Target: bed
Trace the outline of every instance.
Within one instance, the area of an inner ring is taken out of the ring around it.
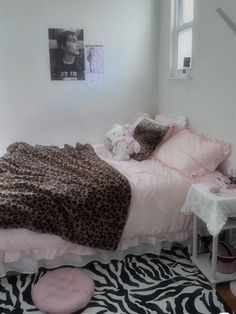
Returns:
[[[95,242],[89,243],[90,239],[78,236],[70,238],[64,230],[51,233],[51,229],[46,229],[40,232],[31,228],[24,227],[24,221],[34,220],[34,204],[26,217],[24,205],[28,198],[23,197],[24,204],[19,207],[21,215],[11,217],[11,204],[6,208],[9,193],[12,189],[12,185],[4,190],[4,184],[9,181],[8,169],[5,169],[5,159],[20,175],[20,180],[25,174],[21,174],[21,164],[17,164],[20,155],[27,171],[28,164],[34,157],[34,146],[24,143],[16,143],[8,148],[8,153],[3,156],[0,161],[1,188],[0,199],[0,277],[12,272],[29,273],[37,272],[39,267],[51,268],[66,265],[82,266],[92,260],[98,260],[106,262],[113,258],[122,258],[129,253],[141,254],[146,252],[159,253],[162,244],[175,241],[182,242],[189,240],[192,234],[192,218],[181,213],[180,210],[185,200],[188,190],[192,183],[215,181],[221,174],[214,169],[228,156],[230,150],[228,144],[218,140],[206,137],[188,128],[183,128],[175,133],[171,134],[152,151],[150,157],[140,160],[140,156],[126,161],[115,160],[111,152],[103,145],[79,145],[77,151],[79,156],[84,149],[85,153],[80,159],[91,169],[89,182],[95,182],[95,186],[100,184],[101,180],[106,181],[104,171],[111,170],[117,173],[119,180],[114,182],[113,173],[111,178],[108,177],[113,187],[112,193],[116,194],[114,206],[109,208],[114,209],[115,220],[106,220],[111,223],[111,227],[107,235],[114,230],[118,230],[116,242],[104,247],[96,243],[96,230],[90,234],[95,236]],[[47,155],[48,151],[54,155],[59,170],[68,167],[75,169],[73,180],[77,180],[78,176],[73,161],[66,154],[61,161],[60,154],[66,151],[74,156],[74,148],[68,145],[63,148],[39,146],[39,150],[43,161],[41,171],[44,172],[44,161],[50,159]],[[76,198],[85,205],[85,209],[91,205],[90,200],[96,199],[95,207],[103,213],[105,206],[102,199],[94,196],[93,190],[86,190],[86,197],[80,195]],[[153,126],[156,122],[148,118],[148,128],[154,131],[154,140],[159,134]],[[74,212],[68,227],[72,229],[77,227],[77,217]],[[57,179],[49,177],[45,185],[55,184]],[[63,203],[60,198],[55,200],[49,195],[48,200],[53,200],[51,207],[56,203]],[[41,202],[40,211],[45,214],[50,206],[43,207]],[[94,159],[100,164],[94,173],[93,166]],[[106,226],[102,226],[97,237],[106,232]],[[93,154],[92,162],[86,159],[88,151]],[[85,223],[91,219],[90,214],[85,211]],[[118,229],[120,216],[123,217],[123,227]],[[123,205],[120,199],[124,199],[127,209],[125,215]],[[18,188],[23,190],[22,182],[18,180],[17,184]],[[28,161],[28,153],[32,150],[31,158]],[[49,171],[54,168],[54,164],[50,164]],[[83,183],[83,171],[79,180]],[[71,205],[75,203],[72,194]],[[30,191],[35,191],[32,183]],[[68,203],[66,204],[66,213],[69,208]],[[151,140],[148,132],[148,144]],[[13,194],[18,195],[13,188]],[[109,184],[104,188],[110,189]],[[37,196],[36,192],[30,196]],[[108,194],[108,200],[112,195]],[[22,150],[25,155],[21,156]],[[13,154],[16,158],[11,159]],[[102,163],[105,168],[100,167]],[[12,225],[17,227],[7,227]],[[145,128],[147,124],[145,120]],[[45,230],[49,230],[48,234]]]
[[[121,237],[118,249],[114,252],[92,248],[75,244],[64,240],[60,236],[39,233],[24,229],[0,229],[0,276],[5,276],[9,271],[29,273],[36,272],[39,266],[54,267],[67,264],[76,265],[84,265],[89,261],[94,259],[107,260],[114,257],[123,257],[126,253],[131,251],[141,253],[145,251],[159,252],[161,242],[184,241],[191,237],[192,229],[192,218],[179,213],[184,202],[188,189],[192,183],[208,181],[214,180],[219,174],[216,170],[198,178],[188,178],[175,170],[168,168],[160,163],[157,159],[153,158],[140,162],[132,159],[128,161],[117,161],[113,159],[111,153],[102,145],[95,145],[94,149],[97,155],[115,168],[127,178],[131,186],[132,196],[127,222]]]

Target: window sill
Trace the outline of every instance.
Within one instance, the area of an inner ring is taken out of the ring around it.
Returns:
[[[191,80],[194,79],[190,76],[184,77],[185,76],[181,77],[169,76],[165,79],[170,80]]]
[[[192,80],[192,75],[191,75],[192,73],[191,68],[186,68],[188,69],[180,69],[170,70],[168,74],[170,75],[166,78],[172,80],[174,79],[175,81],[176,79],[179,80]]]

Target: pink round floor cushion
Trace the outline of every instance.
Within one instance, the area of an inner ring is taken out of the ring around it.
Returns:
[[[32,297],[33,301],[38,308],[42,311],[46,313],[53,314],[69,314],[74,312],[86,306],[90,300],[93,294],[94,290],[94,281],[86,274],[79,269],[71,268],[61,268],[56,270],[48,272],[32,287]]]

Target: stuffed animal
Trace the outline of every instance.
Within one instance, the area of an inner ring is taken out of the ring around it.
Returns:
[[[130,155],[134,153],[138,153],[140,150],[140,144],[134,139],[133,134],[133,127],[130,125],[123,125],[115,124],[112,129],[106,134],[107,143],[110,145],[106,145],[107,148],[112,151],[113,155],[113,159],[118,160],[128,160],[130,159]]]
[[[114,124],[112,129],[106,133],[105,139],[105,143],[104,144],[106,148],[110,151],[112,151],[114,146],[113,144],[114,140],[115,140],[121,137],[122,136],[126,136],[126,132],[124,132],[124,127],[122,125],[118,124]]]
[[[131,155],[134,153],[138,153],[140,150],[140,144],[132,137],[134,136],[124,136],[114,140],[113,145],[114,143],[113,152],[113,159],[118,160],[129,160]]]

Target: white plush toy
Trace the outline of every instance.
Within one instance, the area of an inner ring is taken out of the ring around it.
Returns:
[[[114,146],[113,143],[116,139],[126,135],[126,133],[124,133],[124,127],[122,125],[118,124],[114,124],[112,129],[106,133],[105,140],[105,146],[108,150],[112,151]]]
[[[133,137],[129,136],[129,137],[118,138],[118,139],[114,141],[113,154],[113,159],[122,161],[131,159],[130,158],[130,154],[131,155],[134,153],[138,153],[140,150],[140,145]]]
[[[118,160],[128,160],[130,159],[130,155],[134,153],[138,153],[140,150],[140,144],[134,139],[133,134],[133,127],[130,125],[123,125],[115,124],[113,127],[106,135],[107,144],[105,145],[108,149],[112,151],[113,155],[113,159]]]

